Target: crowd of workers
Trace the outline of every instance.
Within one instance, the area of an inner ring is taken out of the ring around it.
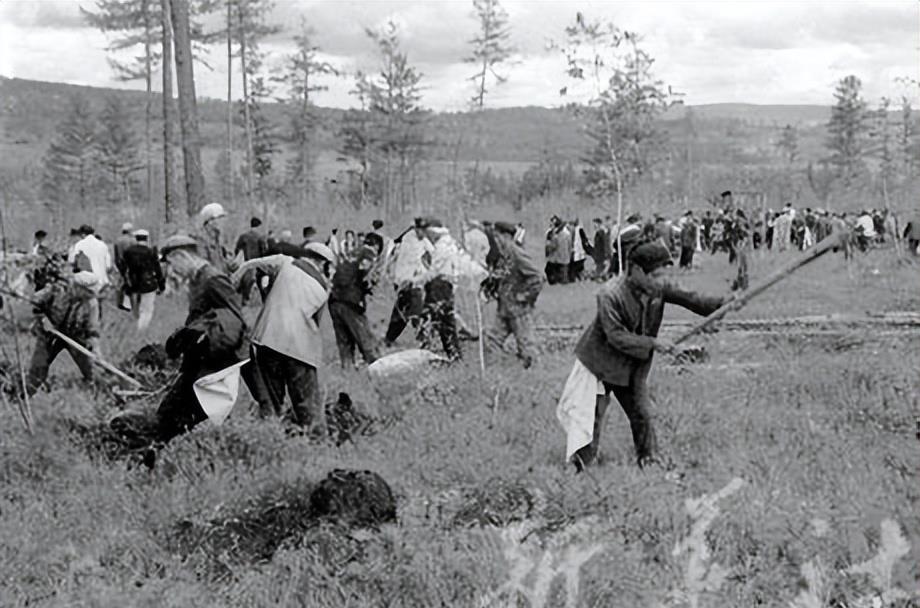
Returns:
[[[645,382],[653,351],[673,352],[673,345],[656,337],[664,303],[674,303],[706,315],[732,298],[706,297],[683,291],[661,279],[661,269],[677,257],[681,268],[692,268],[694,252],[724,250],[739,267],[733,290],[747,288],[747,254],[752,248],[805,249],[834,231],[849,230],[860,249],[898,232],[891,215],[864,212],[853,218],[820,210],[796,211],[789,205],[752,222],[725,191],[722,207],[698,217],[688,210],[675,222],[658,215],[645,223],[638,214],[627,217],[621,230],[607,220],[595,219],[591,239],[578,221],[567,223],[554,216],[546,236],[546,267],[542,270],[523,246],[527,234],[519,223],[466,221],[459,242],[437,218],[421,217],[395,238],[386,235],[379,220],[363,233],[333,231],[325,239],[309,226],[295,242],[291,231],[265,232],[259,218],[229,247],[224,227],[226,212],[218,202],[204,206],[198,217],[197,232],[171,235],[154,248],[148,231],[126,224],[110,249],[88,224],[73,231],[67,252],[52,252],[42,231],[36,233],[32,254],[44,260],[33,272],[36,341],[24,389],[30,395],[40,388],[56,355],[66,348],[88,382],[93,380],[92,353],[98,352],[103,300],[114,292],[118,307],[133,312],[140,332],[150,326],[156,295],[167,289],[167,276],[189,293],[187,320],[166,341],[167,355],[181,359],[180,374],[159,405],[154,424],[156,441],[165,442],[208,418],[194,390],[198,379],[237,367],[263,416],[283,415],[286,395],[292,403],[288,417],[312,436],[323,437],[328,432],[317,378],[323,352],[319,324],[323,309],[328,309],[342,366],[354,366],[357,351],[369,365],[411,325],[422,348],[433,350],[437,341],[449,361],[461,358],[462,319],[458,317],[454,299],[457,289],[471,288],[498,302],[495,322],[486,335],[486,347],[499,348],[513,334],[522,365],[529,368],[536,356],[531,315],[544,284],[587,279],[586,259],[593,259],[591,278],[601,280],[620,273],[623,280],[607,282],[598,297],[597,317],[579,341],[574,383],[595,382],[598,399],[592,420],[601,425],[612,392],[630,419],[640,464],[654,460],[655,442],[649,415]],[[385,334],[381,340],[372,333],[366,314],[368,297],[379,289],[394,289],[395,300]],[[594,460],[601,427],[595,426],[590,443],[580,442],[569,454],[580,468]],[[260,311],[250,328],[242,309],[255,297]],[[917,250],[919,225],[910,221],[903,234]]]

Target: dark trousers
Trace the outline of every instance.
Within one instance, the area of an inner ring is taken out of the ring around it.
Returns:
[[[577,466],[581,468],[593,462],[597,457],[602,432],[612,392],[629,420],[638,464],[642,466],[654,459],[657,453],[657,441],[650,414],[650,401],[646,384],[642,382],[629,386],[615,386],[604,383],[606,393],[597,397],[593,437],[591,444],[578,450],[574,457]]]
[[[247,303],[253,288],[256,284],[257,278],[257,272],[255,269],[251,269],[244,273],[243,277],[241,278],[238,291],[244,304]]]
[[[585,259],[577,261],[573,261],[570,265],[570,281],[579,281],[583,279],[583,275],[585,263]]]
[[[555,284],[559,283],[564,284],[569,282],[569,264],[563,264],[551,262],[547,262],[545,269],[548,284]]]
[[[437,334],[447,357],[452,360],[461,359],[461,353],[458,333],[454,311],[454,301],[453,286],[449,281],[439,278],[434,278],[425,285],[425,291],[421,332],[422,347],[431,351],[433,344],[434,335]]]
[[[373,363],[378,357],[376,341],[368,325],[367,315],[356,306],[348,303],[330,300],[328,307],[333,326],[341,363],[343,367],[353,366],[355,349],[357,347],[367,364]]]
[[[183,363],[180,374],[160,404],[155,414],[155,426],[156,440],[165,443],[177,436],[187,432],[205,420],[207,416],[199,403],[194,391],[194,382],[203,376],[218,370],[205,371],[196,365]]]
[[[682,246],[680,254],[679,266],[682,268],[691,268],[694,254],[694,246]]]
[[[50,334],[46,334],[36,338],[35,348],[32,355],[27,374],[26,387],[29,396],[34,395],[47,378],[50,366],[57,356],[63,350],[67,350],[79,369],[84,379],[88,382],[93,382],[93,369],[91,360],[86,356],[75,349],[67,345],[61,340]]]
[[[252,384],[258,387],[253,395],[259,405],[259,414],[264,417],[282,415],[286,394],[290,397],[292,405],[292,419],[296,424],[325,430],[326,420],[320,397],[317,369],[313,366],[263,346],[252,345],[250,350],[253,368],[249,373],[256,376]]]
[[[406,286],[398,289],[396,301],[393,308],[385,338],[388,344],[396,341],[410,322],[417,331],[422,314],[424,297],[421,287]]]

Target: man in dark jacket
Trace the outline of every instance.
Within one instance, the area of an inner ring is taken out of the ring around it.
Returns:
[[[167,442],[176,436],[189,430],[208,418],[194,391],[194,382],[205,376],[230,367],[243,360],[248,349],[245,338],[245,325],[240,298],[227,275],[218,270],[198,254],[198,241],[183,235],[173,235],[162,244],[163,256],[171,271],[189,283],[189,310],[184,326],[172,334],[166,343],[166,352],[172,359],[181,355],[180,374],[161,403],[155,415],[155,434],[158,441]]]
[[[145,331],[151,322],[154,312],[156,294],[164,292],[165,286],[165,278],[159,260],[157,250],[148,244],[149,232],[140,228],[134,234],[136,242],[122,252],[123,275],[125,282],[125,292],[130,298],[132,313],[137,323],[137,329],[141,332]]]
[[[672,263],[668,250],[661,243],[653,242],[637,246],[630,254],[628,276],[604,287],[597,297],[597,316],[581,337],[576,347],[576,358],[603,384],[604,394],[597,397],[592,443],[575,452],[574,461],[579,470],[595,460],[611,392],[615,396],[629,419],[639,466],[643,466],[656,460],[657,444],[651,418],[648,388],[646,383],[654,352],[672,353],[676,349],[672,342],[657,337],[666,302],[676,304],[701,315],[711,314],[723,304],[724,300],[718,297],[706,297],[682,290],[662,280],[663,268]]]
[[[250,230],[240,235],[236,243],[234,254],[238,255],[242,253],[243,260],[246,261],[267,255],[268,246],[267,241],[259,229],[262,224],[260,218],[254,217],[250,221]],[[248,301],[253,286],[261,283],[262,274],[254,269],[244,275],[240,283],[240,291],[244,305]]]
[[[680,268],[690,270],[692,267],[693,258],[696,247],[699,234],[699,227],[693,215],[693,212],[688,210],[685,214],[685,221],[680,233]]]
[[[328,306],[340,357],[342,367],[353,367],[355,363],[354,356],[355,348],[359,349],[367,365],[378,359],[376,340],[370,329],[366,315],[366,298],[372,291],[371,275],[378,257],[381,253],[383,242],[375,233],[368,233],[361,247],[350,255],[340,256],[333,278]]]
[[[517,344],[517,355],[521,359],[525,369],[531,366],[536,356],[532,323],[532,314],[538,296],[543,287],[544,275],[526,251],[514,241],[515,225],[505,222],[495,222],[493,230],[502,257],[493,273],[498,279],[496,292],[498,303],[495,325],[488,333],[488,341],[491,348],[501,348],[508,336],[513,334]]]

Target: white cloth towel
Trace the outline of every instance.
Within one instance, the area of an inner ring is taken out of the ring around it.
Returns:
[[[595,418],[596,396],[605,394],[603,383],[578,360],[577,358],[564,386],[556,411],[556,415],[566,434],[566,463],[581,448],[590,444],[593,438],[593,430]]]
[[[240,368],[250,360],[246,359],[226,368],[202,377],[195,381],[193,385],[194,392],[202,408],[213,424],[220,426],[228,416],[237,400],[241,375]]]

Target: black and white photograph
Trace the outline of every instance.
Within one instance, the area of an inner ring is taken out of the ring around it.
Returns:
[[[0,0],[0,607],[289,608],[920,608],[920,0]]]

